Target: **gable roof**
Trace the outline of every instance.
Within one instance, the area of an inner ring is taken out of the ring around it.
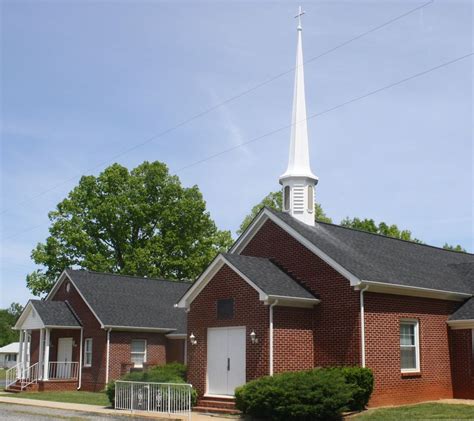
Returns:
[[[67,303],[62,301],[52,301],[30,300],[30,302],[42,321],[45,327],[51,326],[55,326],[76,328],[81,327],[81,324]]]
[[[278,297],[304,298],[311,299],[317,298],[305,289],[286,273],[276,266],[270,259],[226,253],[222,255],[235,267],[252,281],[264,292],[269,296]]]
[[[271,260],[264,258],[225,253],[221,253],[214,260],[180,299],[176,305],[181,308],[188,308],[197,295],[201,292],[217,272],[225,265],[226,265],[259,293],[259,299],[267,304],[274,303],[284,306],[310,307],[320,302],[319,299],[305,289],[295,280],[273,263]]]
[[[72,282],[104,328],[145,329],[157,331],[167,331],[176,334],[186,333],[186,315],[184,311],[175,308],[174,304],[190,286],[189,282],[170,281],[161,279],[148,278],[102,273],[92,271],[67,269],[65,273]]]
[[[314,227],[305,224],[292,217],[290,214],[266,208],[256,218],[248,230],[253,227],[256,232],[266,219],[271,219],[309,248],[351,281],[351,285],[374,284],[438,291],[453,293],[466,298],[474,294],[474,255],[450,251],[430,246],[415,243],[317,221]],[[244,233],[232,248],[233,252],[239,253],[254,233]]]

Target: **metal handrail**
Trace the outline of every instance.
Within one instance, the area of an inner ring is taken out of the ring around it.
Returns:
[[[60,379],[78,379],[78,362],[68,361],[53,361],[55,362],[50,361],[48,367],[48,372],[47,370],[49,380]]]
[[[22,364],[18,363],[16,365],[10,368],[6,371],[6,381],[5,388],[8,389],[11,385],[15,384],[19,377],[18,373],[21,369],[21,365]]]

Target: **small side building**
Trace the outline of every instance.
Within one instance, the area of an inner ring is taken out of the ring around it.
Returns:
[[[17,364],[17,361],[19,349],[19,342],[13,342],[0,348],[0,368],[6,369],[11,367]]]
[[[116,379],[133,370],[142,370],[154,365],[162,365],[174,361],[184,363],[186,359],[186,316],[184,311],[172,306],[185,292],[191,283],[101,273],[82,270],[67,270],[63,272],[45,300],[29,300],[15,327],[20,333],[18,368],[17,378],[23,378],[23,390],[28,383],[31,390],[76,390],[98,391],[103,389],[108,381]],[[18,388],[18,384],[12,384],[10,388]]]

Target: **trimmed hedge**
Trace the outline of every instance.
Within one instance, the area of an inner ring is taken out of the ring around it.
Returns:
[[[122,376],[121,380],[141,382],[172,383],[186,383],[187,369],[185,365],[177,363],[172,363],[161,366],[156,366],[144,371],[134,371]],[[115,406],[115,381],[110,381],[106,387],[106,394],[113,408]],[[196,403],[197,399],[197,393],[195,389],[192,389],[192,393],[191,397],[193,407]]]
[[[276,420],[332,420],[340,418],[341,414],[346,408],[353,395],[355,389],[354,385],[346,383],[344,376],[338,371],[321,369],[299,372],[291,372],[278,374],[271,377],[267,376],[250,382],[243,386],[236,389],[236,407],[244,413],[258,418]]]
[[[236,389],[235,393],[236,401],[236,407],[244,413],[260,419],[283,420],[332,420],[339,419],[343,411],[362,409],[367,403],[373,388],[373,377],[370,370],[357,367],[342,367],[338,368],[326,368],[297,372],[288,372],[260,378],[250,382]]]
[[[349,410],[357,411],[358,410],[363,410],[367,405],[373,390],[374,382],[374,377],[372,372],[369,368],[353,367],[336,367],[331,369],[339,372],[344,376],[346,383],[354,385],[355,389],[351,400],[348,405]]]

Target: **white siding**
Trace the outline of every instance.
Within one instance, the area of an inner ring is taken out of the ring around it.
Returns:
[[[27,311],[26,317],[21,327],[23,329],[39,329],[44,327],[44,325],[42,321],[36,311],[31,305],[30,307]]]

